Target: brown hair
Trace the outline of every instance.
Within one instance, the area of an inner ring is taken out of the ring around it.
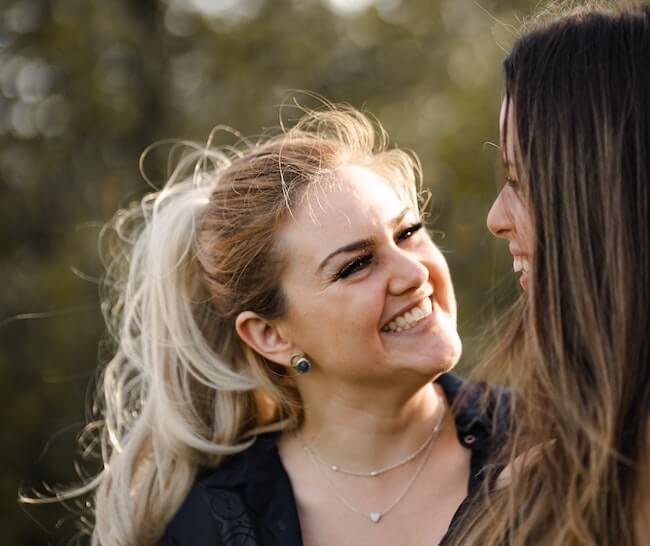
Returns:
[[[502,545],[625,546],[634,544],[634,521],[639,493],[639,464],[647,458],[646,422],[650,413],[650,334],[648,318],[650,306],[650,7],[599,7],[592,4],[562,15],[538,19],[517,42],[505,62],[507,104],[514,116],[515,163],[522,194],[530,214],[534,235],[529,292],[523,295],[508,331],[488,361],[477,372],[482,378],[505,376],[513,388],[513,430],[500,462],[512,464],[512,483],[486,499],[486,504],[471,515],[456,536],[457,544],[488,546]]]
[[[209,321],[210,333],[226,360],[239,363],[265,379],[266,394],[271,394],[279,415],[284,416],[292,426],[296,426],[301,417],[299,398],[292,382],[287,380],[286,368],[273,363],[250,349],[236,334],[235,320],[240,311],[249,310],[269,319],[285,315],[287,308],[280,280],[285,260],[275,241],[278,230],[292,215],[292,211],[304,204],[312,194],[309,190],[334,175],[337,168],[351,164],[367,166],[384,175],[386,180],[400,196],[418,210],[420,176],[418,162],[414,156],[397,149],[387,150],[387,137],[382,128],[363,114],[349,107],[338,106],[322,111],[311,111],[294,127],[279,136],[259,144],[236,160],[221,174],[204,212],[199,218],[196,239],[196,256],[200,266],[201,281],[215,310]]]

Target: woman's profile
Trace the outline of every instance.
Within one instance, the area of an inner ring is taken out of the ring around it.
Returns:
[[[454,403],[464,382],[447,372],[457,363],[461,348],[456,329],[456,302],[447,263],[424,227],[419,192],[420,168],[414,156],[387,146],[384,131],[354,108],[329,106],[321,111],[308,111],[300,121],[276,135],[238,148],[205,149],[183,158],[164,187],[116,214],[103,235],[109,247],[103,307],[116,350],[102,374],[98,422],[105,470],[83,489],[93,496],[93,545],[296,545],[317,546],[375,544],[419,545],[440,543],[452,521],[481,486],[483,464],[498,439],[487,413],[480,413],[477,400]]]
[[[507,483],[477,512],[457,538],[457,544],[488,546],[503,545],[621,546],[650,544],[650,458],[648,427],[650,412],[650,7],[600,3],[535,21],[517,42],[505,62],[506,94],[502,104],[501,136],[505,181],[487,219],[491,233],[508,241],[523,292],[513,323],[483,372],[491,377],[505,374],[512,382],[517,420],[504,459],[510,463]]]

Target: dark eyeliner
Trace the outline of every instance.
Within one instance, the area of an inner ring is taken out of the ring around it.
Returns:
[[[508,186],[515,190],[518,190],[519,186],[519,181],[509,176],[505,176],[503,182],[503,186]]]
[[[399,241],[403,240],[410,237],[423,228],[424,225],[423,222],[419,222],[410,226],[399,232],[397,239]]]
[[[372,254],[366,254],[358,256],[355,258],[336,273],[334,279],[336,280],[340,279],[345,278],[357,271],[372,261]]]
[[[372,254],[365,254],[356,257],[340,269],[334,276],[334,280],[343,279],[358,271],[371,262],[373,257]],[[404,240],[410,237],[423,228],[423,222],[418,222],[400,231],[397,236],[396,240],[399,242]]]

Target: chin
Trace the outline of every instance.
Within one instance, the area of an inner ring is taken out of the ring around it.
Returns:
[[[418,360],[402,366],[407,368],[421,376],[429,381],[444,373],[448,372],[453,369],[458,362],[462,352],[462,347],[459,336],[456,334],[442,346],[438,344],[434,347],[427,349],[423,349],[418,355]]]
[[[462,343],[459,336],[457,332],[454,333],[452,345],[450,352],[450,364],[449,369],[453,368],[459,361],[462,354]]]
[[[456,331],[448,340],[445,347],[439,347],[434,351],[432,351],[432,361],[436,368],[434,372],[436,376],[449,371],[453,369],[460,359],[462,352],[462,343]]]

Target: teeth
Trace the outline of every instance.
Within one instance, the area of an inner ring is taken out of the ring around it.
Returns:
[[[416,321],[424,317],[424,312],[418,307],[416,307],[411,313],[413,320],[417,320]]]
[[[425,298],[419,305],[407,311],[401,315],[395,318],[381,329],[385,332],[400,332],[408,329],[432,313],[432,304],[430,298]]]
[[[513,257],[513,268],[514,272],[520,272],[518,271],[529,272],[529,262],[526,258],[518,256]]]

